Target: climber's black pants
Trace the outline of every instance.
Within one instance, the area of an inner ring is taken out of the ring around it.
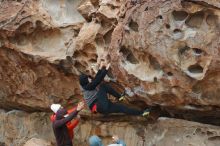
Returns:
[[[135,109],[126,107],[125,105],[112,103],[109,99],[108,100],[107,94],[110,94],[114,96],[115,97],[120,98],[121,95],[114,90],[110,85],[106,84],[101,84],[99,90],[97,94],[97,103],[96,101],[97,107],[97,112],[101,113],[101,114],[118,113],[124,113],[130,115],[141,115],[142,113],[142,111]]]

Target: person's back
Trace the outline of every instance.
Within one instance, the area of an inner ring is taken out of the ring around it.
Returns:
[[[57,123],[60,121],[58,120],[61,120],[66,113],[67,113],[65,109],[62,109],[58,111],[56,115],[56,119],[53,123],[53,129],[56,139],[57,145],[60,146],[72,146],[72,142],[68,132],[68,128],[67,128],[66,124],[59,125],[61,124]]]
[[[80,117],[81,116],[77,115],[77,118],[72,121],[69,122],[65,125],[67,126],[69,135],[72,140],[74,137],[74,131],[73,133],[74,128],[78,125]],[[50,118],[51,122],[53,123],[56,119],[56,112],[59,110],[54,110],[54,106],[55,106],[59,105],[59,109],[61,106],[58,104],[52,104],[51,107],[52,107],[51,110],[55,113],[51,115]],[[69,114],[75,111],[76,109],[76,107],[74,107],[72,108],[68,110],[67,109],[67,114]]]

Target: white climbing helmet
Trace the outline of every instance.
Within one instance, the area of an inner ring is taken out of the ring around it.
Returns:
[[[61,105],[59,104],[52,104],[50,107],[53,112],[56,113],[57,113],[57,112],[61,107]]]

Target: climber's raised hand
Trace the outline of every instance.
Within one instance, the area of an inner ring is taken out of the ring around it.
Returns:
[[[105,62],[103,61],[101,61],[100,64],[99,69],[101,69],[106,66]]]
[[[106,70],[108,70],[111,65],[111,63],[108,63],[106,66]]]

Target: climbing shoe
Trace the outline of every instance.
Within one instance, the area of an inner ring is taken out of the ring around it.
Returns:
[[[119,101],[124,101],[126,99],[125,96],[121,96],[119,99]]]
[[[121,98],[120,96],[119,101],[123,101],[126,100],[125,93],[124,91],[121,95]]]
[[[149,109],[145,109],[143,113],[142,114],[143,117],[148,117],[150,113],[150,110]]]

